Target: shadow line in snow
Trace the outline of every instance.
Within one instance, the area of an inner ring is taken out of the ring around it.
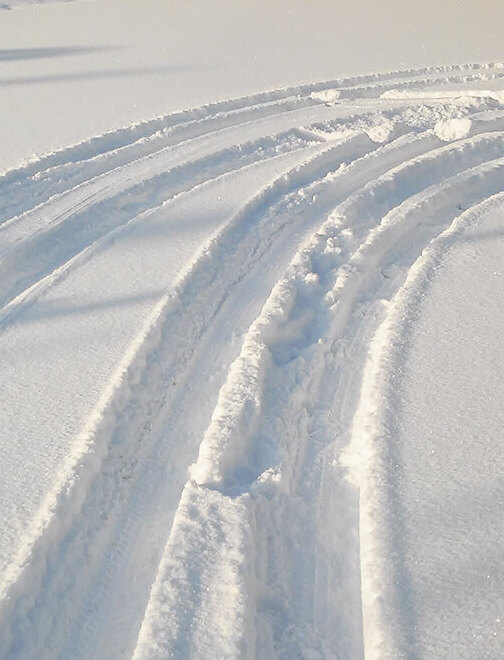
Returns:
[[[488,241],[493,241],[498,240],[504,238],[504,229],[497,228],[483,231],[473,231],[469,234],[465,235],[461,240],[461,242],[472,243],[476,243]]]
[[[42,304],[34,300],[34,305],[21,308],[18,313],[14,312],[1,325],[2,330],[25,324],[31,324],[50,319],[65,318],[72,316],[85,315],[102,310],[107,312],[117,308],[123,308],[128,306],[155,302],[167,291],[161,289],[148,291],[139,294],[80,303],[69,298],[61,298],[51,301],[46,301]]]
[[[77,46],[73,47],[57,47],[25,48],[0,49],[0,62],[6,62],[33,59],[41,59],[88,53],[115,49],[114,47],[92,46]]]
[[[58,2],[58,0],[48,0],[47,2],[44,0],[12,0],[9,2],[0,2],[0,10],[9,10],[22,9],[31,5],[44,5],[56,2]],[[71,2],[75,0],[59,0],[61,2]]]
[[[106,69],[95,71],[76,72],[47,74],[0,79],[0,87],[7,87],[40,84],[56,82],[80,82],[84,80],[90,80],[104,78],[136,77],[152,75],[164,75],[189,71],[194,70],[195,66],[183,65],[184,64],[161,67],[149,67],[134,69]],[[209,65],[198,64],[197,68],[204,69],[209,67]]]

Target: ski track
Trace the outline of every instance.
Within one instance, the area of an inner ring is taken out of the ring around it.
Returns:
[[[8,395],[0,412],[6,466],[0,506],[6,522],[0,542],[0,657],[5,658],[303,658],[376,659],[417,658],[411,620],[402,612],[396,586],[401,559],[391,517],[396,496],[388,480],[388,449],[381,435],[387,412],[384,401],[401,364],[400,338],[405,310],[419,303],[423,282],[438,255],[479,210],[501,198],[504,178],[504,127],[503,64],[445,66],[356,77],[273,91],[184,111],[101,136],[31,162],[0,177],[0,350],[6,361],[3,389],[18,381],[19,396]],[[64,364],[71,364],[77,375],[60,382]]]

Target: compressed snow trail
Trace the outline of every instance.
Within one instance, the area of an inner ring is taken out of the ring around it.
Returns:
[[[450,580],[452,606],[444,629],[436,623],[436,606],[428,583],[433,565],[441,575],[454,533],[430,504],[425,511],[418,503],[429,484],[429,464],[417,452],[427,428],[415,406],[417,361],[403,378],[409,358],[407,318],[414,318],[427,289],[416,281],[426,259],[446,244],[444,230],[473,218],[470,211],[502,191],[504,178],[504,115],[499,88],[504,70],[499,64],[443,67],[318,83],[210,105],[101,136],[3,175],[0,181],[0,325],[3,481],[0,491],[0,656],[8,658],[388,658],[445,657],[457,638],[462,649],[469,619],[488,603],[481,587],[470,599],[461,581]],[[431,558],[418,557],[422,535],[435,534],[436,525],[445,525]],[[463,562],[472,562],[477,540],[468,542]],[[400,382],[412,411],[395,399]],[[385,459],[393,455],[399,467],[391,472]],[[454,466],[464,458],[450,445]],[[470,486],[462,513],[470,516]],[[410,584],[412,607],[402,600]],[[418,354],[429,350],[422,334]],[[458,387],[455,373],[445,389]],[[492,82],[492,93],[477,90]]]

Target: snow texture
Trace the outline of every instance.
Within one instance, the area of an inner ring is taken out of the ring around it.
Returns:
[[[145,120],[119,128],[104,123],[84,118],[83,134],[65,122],[56,138],[42,138],[43,157],[8,148],[0,181],[0,446],[2,461],[0,493],[0,658],[11,659],[93,658],[151,660],[170,658],[407,660],[445,658],[494,659],[503,655],[502,515],[504,453],[500,451],[503,352],[501,347],[504,192],[504,65],[474,63],[403,68],[386,73],[336,75],[308,83],[273,70],[269,92],[267,78],[237,82],[230,95],[223,81],[212,97],[200,71],[202,105],[189,93],[158,116],[155,102]],[[12,26],[71,16],[70,22],[101,10],[110,17],[119,6],[112,0],[29,7],[12,0],[20,11],[3,12]],[[84,42],[72,52],[65,46],[0,51],[24,79],[10,99],[29,98],[30,62],[95,57]],[[125,22],[139,16],[125,0]],[[293,8],[297,22],[308,11]],[[57,150],[59,139],[75,144]]]

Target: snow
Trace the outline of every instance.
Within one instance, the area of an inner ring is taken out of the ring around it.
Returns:
[[[2,4],[0,206],[0,448],[2,459],[0,494],[0,657],[9,659],[320,658],[497,658],[501,654],[502,570],[501,333],[504,194],[504,67],[500,60],[504,12],[496,1],[484,12],[465,2],[400,2],[223,3],[105,0],[37,3],[10,0]]]
[[[491,584],[501,531],[496,512],[500,507],[500,488],[497,484],[501,457],[489,440],[499,423],[493,405],[496,389],[494,379],[499,369],[499,351],[495,347],[495,298],[480,294],[496,284],[496,259],[500,260],[502,244],[497,238],[489,252],[473,248],[478,235],[498,237],[503,208],[502,194],[497,194],[457,216],[450,227],[433,240],[412,268],[377,333],[370,350],[358,413],[355,418],[352,443],[345,449],[344,460],[361,486],[361,554],[363,583],[369,583],[363,594],[363,614],[370,657],[494,657],[502,644],[497,624],[502,606],[497,579]]]
[[[426,0],[414,3],[390,0],[380,4],[369,0],[305,1],[276,0],[272,3],[243,0],[239,2],[163,2],[159,0],[107,0],[32,3],[17,11],[0,11],[2,40],[0,55],[0,108],[5,109],[0,127],[0,171],[33,157],[139,121],[213,101],[306,82],[333,79],[337,77],[433,65],[501,60],[504,34],[504,7],[499,0],[487,0],[484,10],[462,0]],[[24,5],[23,0],[2,0],[11,7]]]
[[[404,523],[403,544],[399,547],[408,581],[407,587],[399,586],[416,622],[413,641],[420,657],[433,658],[454,654],[460,657],[498,657],[503,643],[499,621],[504,607],[500,563],[503,531],[501,519],[503,454],[498,447],[503,421],[501,407],[496,403],[503,360],[499,330],[501,323],[501,287],[503,199],[501,194],[473,211],[467,211],[437,249],[421,287],[424,296],[406,330],[408,358],[405,362],[393,402],[397,431],[394,438],[398,459],[395,478],[400,486],[399,503]]]
[[[458,139],[461,139],[469,135],[471,128],[471,120],[467,118],[457,118],[459,119],[441,120],[435,124],[434,130],[437,136],[442,140],[447,142]]]

